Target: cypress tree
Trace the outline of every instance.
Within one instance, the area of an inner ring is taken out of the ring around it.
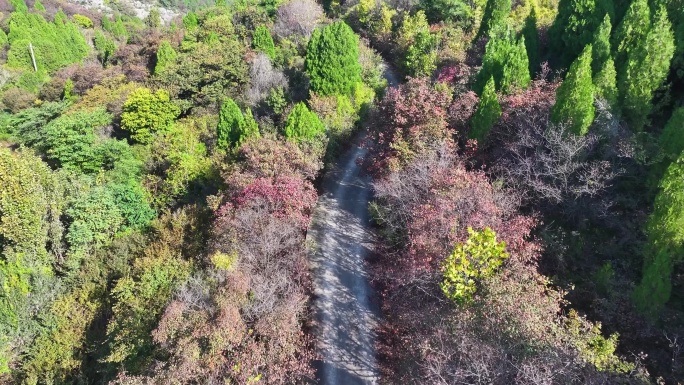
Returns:
[[[113,40],[105,36],[103,32],[99,30],[95,32],[95,36],[93,40],[94,46],[98,53],[98,57],[103,65],[107,64],[108,58],[116,51],[116,46]]]
[[[684,152],[684,107],[679,107],[674,112],[664,128],[660,136],[660,144],[664,151],[666,157],[674,160],[681,154]]]
[[[161,25],[161,16],[158,8],[157,7],[153,7],[150,11],[146,18],[144,20],[145,24],[149,27],[154,29],[158,29]]]
[[[500,105],[497,99],[495,88],[495,83],[493,77],[490,77],[485,86],[477,108],[471,119],[471,130],[469,133],[469,138],[477,140],[480,143],[484,143],[491,129],[498,120],[502,113]]]
[[[618,92],[616,84],[616,72],[614,63],[612,58],[608,57],[603,66],[593,77],[593,81],[595,88],[596,96],[605,100],[613,110],[613,112],[617,112],[618,104]]]
[[[120,15],[117,15],[115,21],[113,35],[119,39],[123,39],[127,37],[127,31],[122,19]]]
[[[289,139],[301,140],[302,139],[313,139],[325,132],[325,127],[323,123],[316,114],[315,112],[310,111],[304,103],[300,102],[293,109],[288,116],[285,125],[285,136]]]
[[[505,93],[509,93],[516,89],[523,89],[527,87],[531,80],[529,70],[529,64],[524,37],[521,37],[516,43],[510,35],[507,37],[492,37],[487,44],[482,67],[476,78],[475,91],[479,94],[481,94],[487,81],[492,77],[494,78],[496,89]]]
[[[620,78],[626,71],[627,63],[627,59],[633,49],[639,45],[645,38],[649,30],[650,22],[650,12],[647,0],[632,0],[632,1],[624,17],[615,32],[613,44],[615,48],[615,54],[614,58],[616,67]]]
[[[595,0],[561,0],[558,7],[558,13],[551,28],[550,33],[551,45],[556,56],[560,58],[560,64],[564,66],[573,61],[582,51],[586,45],[592,42],[594,32],[598,27],[604,15],[597,6]]]
[[[524,39],[529,65],[529,74],[534,75],[538,68],[540,60],[539,57],[539,34],[537,24],[537,18],[536,7],[533,6],[525,20],[525,24],[522,30],[522,35]]]
[[[321,95],[348,94],[352,91],[355,84],[361,81],[361,69],[358,59],[359,54],[358,47],[358,37],[346,23],[340,21],[315,30],[308,45],[305,66],[310,78],[311,91]]]
[[[173,48],[168,41],[162,41],[157,51],[156,56],[156,65],[154,71],[155,74],[159,74],[165,68],[170,64],[174,63],[177,57],[177,53]]]
[[[37,11],[41,12],[45,12],[46,10],[44,6],[40,0],[35,0],[34,5],[34,9]]]
[[[238,145],[244,143],[247,139],[252,138],[259,138],[260,134],[258,125],[253,116],[251,109],[248,107],[244,115],[244,125],[242,130],[238,141]]]
[[[639,131],[648,123],[648,116],[651,112],[653,94],[664,82],[669,72],[670,62],[674,53],[674,37],[671,25],[665,7],[661,6],[657,13],[652,27],[643,40],[636,42],[637,46],[632,50],[628,52],[625,75],[618,80],[618,88],[620,92],[622,109],[626,120],[634,131]]]
[[[474,40],[476,40],[482,37],[489,37],[492,33],[497,34],[506,31],[507,27],[507,19],[511,11],[512,4],[510,0],[487,0],[479,30]]]
[[[236,103],[232,99],[228,99],[222,104],[219,115],[219,121],[217,127],[217,147],[224,150],[234,146],[239,142],[242,129],[245,123],[242,113]]]
[[[672,288],[671,275],[675,264],[680,262],[682,253],[682,241],[684,241],[684,156],[680,155],[678,160],[670,165],[660,184],[660,190],[655,198],[654,210],[649,219],[646,230],[648,241],[647,254],[644,262],[642,280],[636,289],[633,297],[636,305],[641,311],[654,317],[670,298]]]
[[[578,135],[585,135],[594,118],[595,111],[594,104],[594,87],[592,83],[592,73],[591,68],[592,46],[588,45],[577,59],[573,62],[568,73],[556,93],[556,102],[552,110],[552,121],[555,123],[565,123],[569,124],[570,131]]]
[[[611,56],[611,47],[610,40],[612,25],[611,26],[610,16],[606,14],[601,24],[594,34],[592,45],[592,69],[595,76],[598,72],[602,70],[606,62]]]
[[[265,26],[261,25],[256,28],[254,32],[252,42],[252,46],[255,50],[263,52],[267,55],[273,60],[276,54],[275,49],[275,45],[272,37],[269,30]]]

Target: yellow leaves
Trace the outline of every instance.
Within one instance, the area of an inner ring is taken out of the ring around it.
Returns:
[[[211,262],[216,268],[220,270],[233,271],[235,267],[235,263],[237,262],[238,256],[236,252],[229,254],[223,253],[218,251],[210,257]]]

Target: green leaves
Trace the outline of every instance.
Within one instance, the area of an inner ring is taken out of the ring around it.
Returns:
[[[319,95],[349,94],[356,83],[361,81],[361,67],[358,61],[359,54],[358,43],[358,37],[346,23],[340,21],[314,31],[307,47],[305,66],[310,79],[311,90]]]
[[[264,53],[269,56],[270,60],[274,60],[276,56],[275,45],[272,37],[268,28],[262,25],[259,25],[254,32],[252,40],[252,47],[256,50]]]
[[[121,127],[131,133],[131,138],[135,141],[144,144],[149,144],[152,140],[155,133],[159,131],[163,131],[167,130],[178,116],[180,112],[179,108],[171,102],[168,92],[164,90],[159,90],[154,93],[150,90],[146,88],[139,88],[131,93],[123,106],[121,118]]]
[[[495,274],[498,269],[509,256],[505,251],[505,242],[497,242],[495,232],[489,228],[479,231],[468,228],[469,237],[465,244],[457,244],[455,250],[442,264],[443,274],[443,280],[440,286],[446,297],[459,304],[464,304],[470,302],[479,282]]]
[[[159,74],[169,65],[175,62],[178,55],[169,42],[165,40],[161,42],[157,51],[156,56],[156,65],[154,71],[155,74]]]
[[[469,138],[477,140],[479,144],[484,143],[491,129],[501,116],[502,111],[496,95],[494,79],[490,78],[486,84],[476,110],[471,119],[471,125],[472,129],[469,133]]]
[[[507,36],[492,37],[487,44],[482,67],[477,75],[475,89],[476,92],[481,93],[486,83],[493,77],[496,85],[496,89],[508,94],[517,89],[524,89],[528,87],[531,81],[529,69],[529,63],[524,36],[515,41],[511,35]]]
[[[293,109],[288,116],[285,126],[285,136],[289,139],[301,140],[302,139],[314,139],[325,132],[325,126],[316,114],[315,112],[310,111],[304,103],[300,102]]]
[[[577,135],[585,135],[594,119],[595,112],[594,101],[594,87],[592,80],[591,60],[592,56],[592,46],[588,45],[580,56],[572,65],[563,82],[556,92],[556,102],[552,110],[552,121],[557,124],[564,123],[569,125],[570,131]]]
[[[254,119],[252,114],[251,109],[247,109],[246,113],[243,117],[242,111],[232,99],[228,99],[222,104],[219,116],[219,122],[217,126],[217,146],[222,149],[226,149],[238,146],[251,137],[260,137],[258,125]]]

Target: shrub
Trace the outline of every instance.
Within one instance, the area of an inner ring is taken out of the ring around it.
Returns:
[[[75,14],[72,16],[74,20],[80,27],[85,28],[93,28],[93,22],[89,17],[78,14]]]
[[[168,66],[176,61],[178,55],[168,41],[162,41],[156,53],[156,63],[154,71],[155,74],[159,74]]]
[[[457,244],[455,250],[446,259],[443,263],[443,280],[440,286],[445,296],[456,303],[463,304],[470,302],[479,282],[492,276],[509,256],[505,251],[506,242],[497,242],[496,233],[489,228],[478,231],[468,228],[469,238],[464,244]]]

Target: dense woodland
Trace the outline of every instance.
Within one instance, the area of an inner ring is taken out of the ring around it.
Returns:
[[[304,239],[317,198],[316,181],[356,135],[367,133],[365,168],[372,177],[375,199],[369,207],[379,239],[370,268],[384,314],[378,345],[384,384],[674,384],[684,381],[684,265],[684,3],[680,0],[330,0],[321,4],[311,0],[160,1],[179,16],[164,24],[156,7],[141,21],[126,3],[109,0],[112,15],[53,0],[12,0],[0,4],[0,384],[309,384],[315,377],[310,305],[311,284]],[[385,71],[400,75],[402,84],[388,89]]]

